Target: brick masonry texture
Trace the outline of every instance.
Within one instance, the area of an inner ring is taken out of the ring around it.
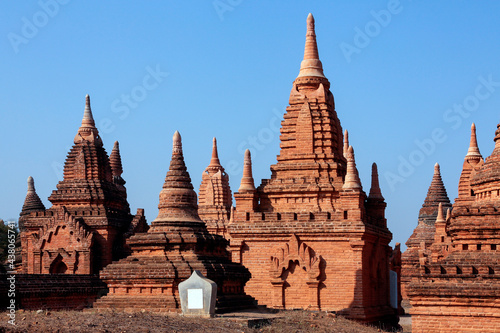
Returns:
[[[193,270],[197,270],[217,284],[217,292],[216,311],[220,312],[237,310],[255,305],[254,299],[244,294],[243,287],[250,277],[249,271],[239,263],[234,263],[229,260],[229,254],[226,249],[229,242],[221,236],[209,233],[206,225],[198,216],[197,198],[184,162],[180,133],[176,132],[173,139],[172,158],[160,196],[158,217],[153,221],[147,233],[137,233],[128,239],[127,244],[132,252],[128,257],[113,263],[105,268],[100,275],[110,289],[109,293],[94,304],[94,308],[100,310],[118,309],[123,311],[142,309],[158,312],[179,312],[181,307],[178,289],[179,283],[189,278]]]
[[[245,287],[245,291],[263,305],[274,308],[322,310],[337,311],[355,319],[366,322],[397,321],[397,310],[391,308],[389,300],[389,271],[393,252],[389,245],[392,235],[388,229],[384,215],[386,204],[379,188],[376,164],[373,169],[372,188],[368,197],[362,189],[355,162],[354,150],[349,144],[338,119],[329,81],[324,76],[316,42],[314,19],[310,13],[308,18],[305,51],[299,74],[293,84],[288,106],[281,125],[280,150],[276,164],[271,166],[271,179],[265,179],[257,189],[252,178],[250,152],[245,153],[244,170],[240,188],[235,195],[236,207],[227,229],[230,237],[230,247],[233,261],[240,262],[251,271],[252,277]]]
[[[500,123],[495,133],[495,148],[489,157],[483,159],[477,146],[475,125],[472,124],[470,146],[464,161],[463,169],[459,182],[459,195],[452,207],[445,215],[442,202],[440,203],[434,225],[434,239],[430,245],[422,243],[418,249],[418,264],[414,267],[419,273],[411,276],[406,292],[412,306],[412,332],[500,332],[500,251]]]
[[[125,238],[136,232],[148,230],[143,210],[139,209],[135,216],[130,214],[130,209],[126,197],[125,181],[121,177],[122,169],[117,142],[113,151],[111,164],[95,124],[90,105],[90,99],[87,94],[83,119],[65,163],[64,170],[64,178],[57,186],[49,198],[52,204],[52,208],[46,210],[35,191],[33,178],[28,178],[28,191],[19,220],[21,245],[21,262],[20,273],[37,274],[97,274],[103,267],[127,254],[124,246]]]

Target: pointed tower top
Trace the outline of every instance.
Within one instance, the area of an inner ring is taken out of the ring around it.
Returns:
[[[241,181],[240,187],[237,192],[250,191],[254,191],[255,189],[254,181],[252,173],[252,168],[251,155],[249,149],[246,149],[244,157],[244,161],[243,174]]]
[[[90,103],[90,98],[88,94],[86,96],[86,102],[85,106],[84,113],[81,125],[75,137],[74,142],[75,144],[83,141],[87,141],[96,143],[102,146],[102,141],[95,126],[95,122],[92,113]]]
[[[349,141],[347,128],[344,132],[343,149],[343,154],[346,159],[347,159],[347,154],[349,146]]]
[[[160,230],[162,226],[180,223],[191,222],[202,222],[198,215],[197,206],[197,197],[192,185],[190,176],[187,170],[182,152],[181,136],[177,130],[173,137],[173,146],[172,157],[162,190],[159,196],[159,212],[158,216],[152,223],[152,230],[156,231]]]
[[[447,220],[448,222],[451,217],[451,210],[452,209],[448,208],[446,214],[446,222]]]
[[[175,154],[182,154],[182,145],[181,136],[179,132],[177,131],[176,130],[173,136],[173,148],[172,153]]]
[[[25,199],[20,215],[25,215],[35,211],[41,211],[45,210],[45,206],[44,206],[36,192],[34,184],[34,180],[30,175],[27,180],[27,185],[28,185],[26,198]]]
[[[209,167],[217,167],[221,166],[220,161],[218,157],[217,142],[215,136],[213,139],[213,144],[211,161],[210,162]]]
[[[356,167],[354,151],[352,146],[349,146],[347,153],[347,167],[344,185],[341,187],[345,190],[361,190],[362,187],[361,184]]]
[[[440,201],[438,208],[437,217],[435,222],[437,223],[438,222],[445,222],[444,216],[443,215],[443,211],[442,204]]]
[[[450,201],[447,195],[447,192],[443,183],[440,171],[440,166],[437,162],[434,166],[434,172],[432,180],[430,185],[428,191],[426,198],[424,202],[423,207],[432,207],[432,206],[436,207],[439,203],[443,203],[446,207],[451,207]]]
[[[110,155],[110,164],[112,171],[114,177],[120,177],[123,172],[121,157],[119,147],[119,142],[115,140],[114,145],[112,151]]]
[[[378,172],[377,165],[378,164],[374,163],[372,165],[372,180],[370,192],[368,198],[373,199],[380,199],[384,200],[383,196],[382,196],[379,184]]]
[[[325,78],[323,71],[322,64],[320,60],[319,61],[319,56],[315,32],[315,23],[313,15],[310,13],[307,19],[307,28],[305,48],[304,52],[304,56],[298,77],[306,77],[310,76],[317,77],[321,77]]]
[[[476,127],[474,123],[472,123],[471,128],[471,135],[469,148],[467,154],[465,158],[467,160],[473,160],[477,159],[478,160],[482,157],[479,150],[477,142],[476,131]]]

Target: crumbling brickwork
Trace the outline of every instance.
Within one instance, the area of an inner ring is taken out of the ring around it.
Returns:
[[[243,287],[250,277],[249,271],[240,264],[231,262],[226,249],[227,241],[221,236],[208,233],[205,223],[198,216],[197,198],[184,162],[180,133],[176,132],[173,141],[172,159],[159,198],[159,213],[148,232],[135,234],[126,242],[132,253],[127,257],[106,267],[100,275],[109,287],[109,293],[95,303],[94,308],[101,310],[119,309],[126,310],[146,309],[157,312],[178,312],[181,308],[178,290],[178,284],[190,277],[193,271],[197,270],[217,284],[217,301],[216,306],[218,312],[240,309],[254,305],[254,300],[243,292]]]
[[[218,156],[217,143],[214,137],[213,142],[212,156],[210,163],[203,173],[202,180],[199,191],[199,197],[198,212],[201,219],[206,223],[207,229],[210,233],[218,234],[229,240],[229,235],[227,232],[227,225],[230,219],[232,203],[232,195],[229,183],[229,177],[220,163]]]
[[[435,223],[435,237],[427,252],[419,252],[419,276],[409,283],[407,291],[412,307],[412,332],[500,332],[500,248],[500,123],[495,133],[495,147],[489,158],[483,159],[477,146],[475,126],[473,124],[469,150],[465,158],[463,169],[459,183],[459,194],[453,205],[452,211],[448,210],[446,217],[440,205]]]
[[[436,163],[434,167],[434,174],[424,202],[420,210],[418,220],[418,224],[413,233],[406,243],[407,247],[406,251],[402,254],[401,281],[401,291],[403,299],[407,299],[406,289],[410,281],[414,278],[419,276],[419,253],[429,252],[435,236],[435,223],[438,213],[439,203],[445,211],[452,206],[447,194],[440,172],[440,166]]]
[[[281,125],[280,152],[277,163],[271,166],[271,179],[266,179],[255,189],[251,168],[250,151],[245,152],[244,170],[240,188],[235,195],[236,207],[228,229],[231,239],[230,246],[233,260],[242,263],[250,270],[252,277],[245,287],[246,292],[257,299],[260,304],[275,308],[323,310],[338,311],[361,321],[370,322],[395,319],[397,311],[389,306],[389,259],[393,250],[388,245],[392,237],[384,215],[386,204],[379,188],[377,170],[374,164],[371,192],[368,197],[363,190],[356,167],[354,152],[342,130],[328,80],[324,75],[317,47],[313,16],[309,15],[307,22],[306,46],[300,72],[293,84],[288,106]]]
[[[28,191],[19,220],[20,229],[22,266],[19,272],[30,274],[97,274],[100,270],[111,262],[125,256],[126,252],[124,246],[125,234],[130,235],[137,231],[148,230],[142,209],[135,216],[131,215],[126,196],[125,181],[121,177],[122,169],[117,142],[113,150],[111,161],[104,148],[92,115],[89,96],[87,95],[83,120],[74,140],[74,144],[67,157],[64,168],[64,179],[58,183],[57,189],[53,191],[49,198],[52,204],[52,208],[46,209],[36,193],[33,178],[28,178]]]

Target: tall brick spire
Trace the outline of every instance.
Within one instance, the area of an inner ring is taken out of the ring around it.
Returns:
[[[152,223],[152,227],[153,231],[158,231],[159,226],[188,222],[196,222],[203,223],[200,218],[197,211],[197,197],[192,185],[190,176],[188,172],[185,164],[183,155],[181,137],[177,130],[173,137],[173,144],[172,157],[162,190],[159,196],[159,213],[157,217]]]
[[[42,211],[46,209],[36,192],[34,184],[34,179],[30,176],[27,181],[28,184],[28,188],[26,197],[22,208],[21,215],[25,215],[36,211]]]
[[[370,200],[371,199],[384,199],[382,195],[381,190],[379,184],[378,172],[377,165],[378,164],[374,163],[372,165],[372,172],[371,187],[369,195]]]
[[[437,208],[441,202],[445,208],[452,207],[446,191],[441,175],[440,171],[440,167],[437,162],[434,167],[434,172],[431,184],[429,188],[421,210],[420,211],[421,216],[427,215],[432,216],[431,219],[434,220],[437,215]]]
[[[232,196],[229,184],[229,177],[222,166],[218,157],[217,144],[216,138],[213,138],[212,156],[210,163],[202,174],[202,180],[199,191],[199,199],[198,212],[201,219],[206,223],[208,231],[226,237],[226,226],[229,222],[232,203]]]
[[[308,77],[312,76],[321,77],[325,77],[323,73],[322,63],[319,59],[318,49],[316,40],[315,27],[315,23],[313,15],[310,12],[307,18],[307,27],[306,40],[304,54],[304,59],[303,59],[298,77]]]
[[[110,155],[110,165],[112,170],[113,178],[114,182],[119,185],[123,185],[126,183],[121,176],[123,172],[123,170],[120,152],[119,147],[119,142],[115,140],[114,145],[112,151]]]
[[[239,192],[248,191],[254,191],[255,189],[254,181],[252,173],[252,166],[250,150],[246,149],[244,157],[243,175],[241,181],[240,187],[238,190]]]
[[[75,144],[80,142],[84,140],[86,141],[93,142],[98,145],[102,146],[102,141],[95,126],[95,122],[92,113],[90,103],[90,98],[88,94],[86,96],[86,103],[84,111],[84,115],[82,121],[82,123],[75,137],[74,142]]]
[[[347,128],[344,132],[343,145],[343,155],[347,160],[347,155],[349,147],[349,140],[348,136],[348,132]]]
[[[477,162],[482,158],[481,154],[478,147],[476,133],[476,127],[474,123],[472,123],[471,128],[471,135],[469,148],[466,156],[465,159],[469,161],[473,160]]]
[[[347,154],[347,170],[345,178],[345,182],[343,188],[345,190],[354,190],[361,189],[361,185],[356,166],[355,161],[354,151],[352,146],[349,146]]]

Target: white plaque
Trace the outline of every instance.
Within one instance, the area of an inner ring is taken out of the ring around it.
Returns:
[[[188,294],[188,309],[203,309],[203,289],[199,288],[201,289],[189,289],[187,290]]]

